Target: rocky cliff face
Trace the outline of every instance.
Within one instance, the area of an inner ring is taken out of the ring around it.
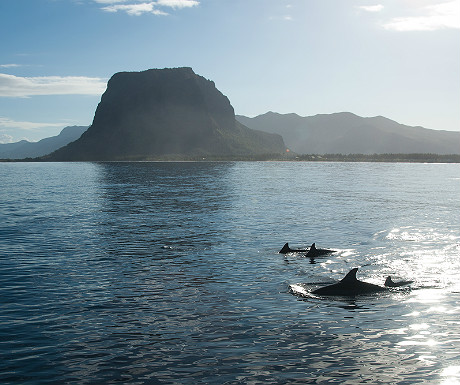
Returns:
[[[195,74],[191,68],[178,68],[174,69],[149,70],[141,72],[124,72],[115,74],[110,80],[98,106],[91,126],[80,139],[53,153],[47,158],[53,160],[111,160],[158,159],[163,157],[200,156],[212,155],[223,156],[253,155],[267,153],[280,153],[284,151],[284,143],[280,136],[252,130],[236,121],[234,111],[228,99],[215,86],[213,82]]]

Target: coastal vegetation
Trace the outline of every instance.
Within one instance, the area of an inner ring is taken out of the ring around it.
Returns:
[[[125,162],[147,161],[156,162],[182,162],[189,162],[236,161],[281,161],[304,162],[375,162],[398,163],[460,163],[460,155],[454,154],[447,155],[418,153],[412,154],[374,154],[370,155],[364,154],[327,154],[323,155],[313,154],[296,155],[272,153],[273,154],[241,155],[224,155],[190,156],[178,154],[173,154],[161,156],[153,156],[149,157],[139,156],[133,156],[116,159],[116,161]],[[23,159],[0,159],[0,162],[23,162],[46,161],[46,158],[27,158]]]

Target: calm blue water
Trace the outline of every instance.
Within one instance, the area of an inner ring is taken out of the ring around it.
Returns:
[[[239,162],[233,163],[2,163],[0,171],[0,384],[360,384],[460,384],[460,164],[432,164]],[[408,288],[348,300],[309,296],[311,288],[341,279],[352,267],[359,267],[358,278],[382,285],[386,276],[416,281]],[[299,255],[284,256],[277,253],[286,241],[293,247],[316,246],[337,249],[338,253],[312,261]]]

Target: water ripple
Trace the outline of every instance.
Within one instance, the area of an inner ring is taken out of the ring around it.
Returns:
[[[204,384],[211,383],[234,384],[376,383],[403,384],[459,382],[460,310],[459,205],[457,195],[460,185],[457,165],[260,163],[83,163],[61,164],[5,163],[0,166],[0,269],[0,383],[5,384]],[[336,281],[352,268],[358,266],[360,279],[382,285],[386,276],[415,281],[411,288],[352,299],[327,299],[310,296],[311,288]],[[276,252],[287,241],[302,248],[314,242],[319,246],[337,249],[338,253],[312,261],[300,254],[283,256]]]

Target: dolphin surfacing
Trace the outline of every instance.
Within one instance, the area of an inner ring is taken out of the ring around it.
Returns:
[[[359,295],[364,294],[368,294],[386,291],[389,289],[377,285],[361,281],[356,278],[358,268],[353,268],[355,269],[350,270],[342,280],[337,283],[317,289],[311,292],[314,294],[328,296],[341,296],[350,297]]]
[[[399,287],[403,286],[408,285],[414,282],[415,281],[408,280],[410,281],[402,281],[394,282],[391,277],[392,276],[388,276],[385,281],[384,286],[389,287]]]
[[[288,243],[285,243],[285,244],[279,252],[280,254],[284,254],[298,252],[306,252],[309,250],[292,249],[289,247]]]
[[[292,249],[290,248],[288,243],[285,243],[285,244],[279,252],[280,254],[297,253],[306,253],[305,257],[314,258],[318,256],[335,252],[335,250],[324,249],[320,249],[316,248],[316,244],[314,242],[309,249]]]
[[[313,243],[308,251],[306,255],[306,257],[313,258],[323,255],[333,253],[335,252],[335,250],[323,249],[317,249],[315,243]]]

